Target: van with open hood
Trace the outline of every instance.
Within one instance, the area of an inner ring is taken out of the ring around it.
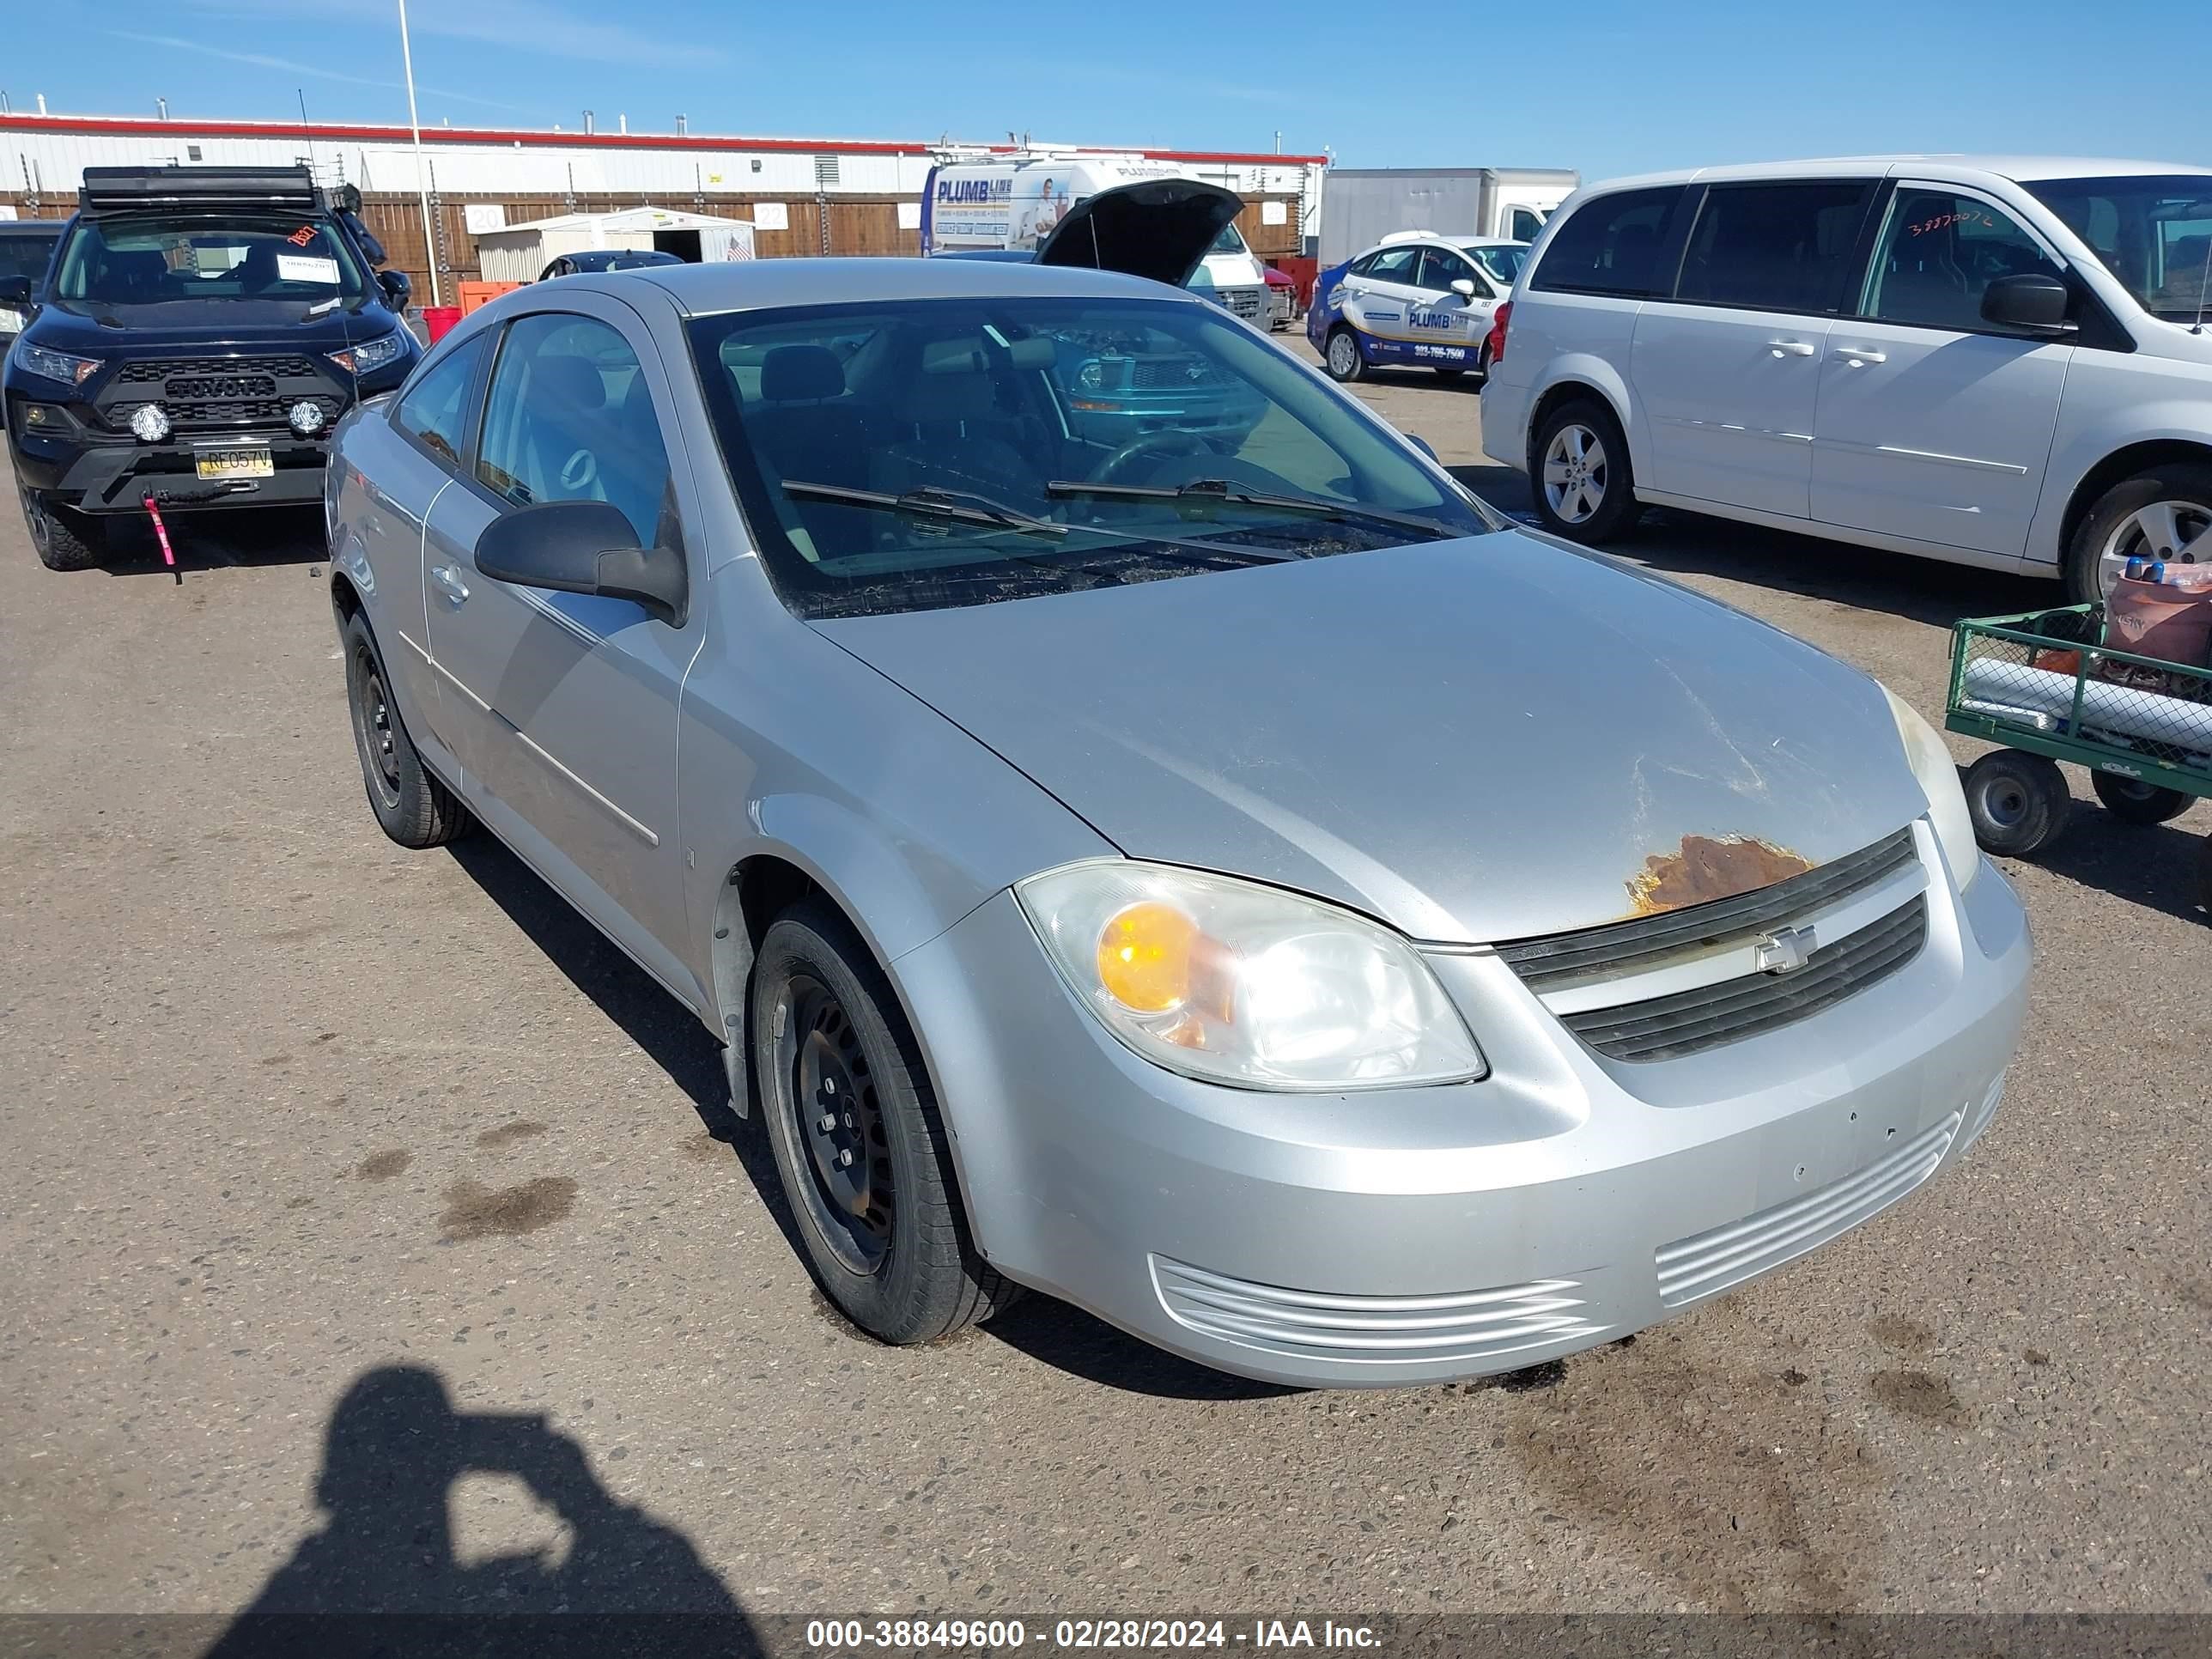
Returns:
[[[358,191],[319,190],[307,167],[87,167],[78,206],[42,279],[0,277],[0,303],[39,307],[0,371],[9,449],[33,544],[49,568],[83,568],[100,562],[107,520],[156,504],[162,511],[319,502],[331,429],[359,399],[397,387],[421,354],[402,318],[410,287],[404,273],[377,270],[384,252],[360,220]]]

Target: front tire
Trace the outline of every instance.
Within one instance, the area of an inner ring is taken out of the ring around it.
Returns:
[[[1324,349],[1325,367],[1331,378],[1340,383],[1352,383],[1365,377],[1367,367],[1355,331],[1347,325],[1340,325],[1328,334]]]
[[[2063,574],[2070,601],[2082,603],[2106,599],[2130,556],[2163,559],[2171,562],[2212,564],[2212,465],[2177,463],[2152,469],[2115,484],[2101,495],[2079,525],[2066,554]]]
[[[1963,786],[1976,840],[1985,851],[2002,856],[2028,858],[2045,846],[2063,827],[2070,805],[2070,795],[2058,766],[2048,758],[2014,750],[1998,750],[1984,756],[1970,768]]]
[[[974,1248],[960,1202],[945,1130],[915,1039],[888,982],[866,945],[835,908],[817,899],[795,904],[768,928],[755,961],[750,1021],[756,1066],[773,1155],[815,1279],[832,1302],[862,1331],[896,1346],[945,1337],[1012,1304],[1018,1288],[990,1269]]]
[[[1626,439],[1609,410],[1593,400],[1579,398],[1561,404],[1546,417],[1533,444],[1532,495],[1539,520],[1551,532],[1583,544],[1601,544],[1630,529],[1638,514]]]
[[[44,495],[26,489],[22,493],[22,505],[33,545],[45,568],[59,573],[95,568],[105,561],[107,550],[105,527],[99,520],[48,500]]]
[[[393,842],[414,850],[442,845],[468,832],[474,822],[457,797],[423,767],[390,690],[390,679],[366,617],[356,611],[346,619],[342,635],[352,724],[368,799],[380,827]]]
[[[2189,809],[2196,798],[2184,792],[2096,770],[2091,774],[2092,786],[2101,804],[2112,814],[2128,823],[2142,825],[2159,825],[2175,818]]]

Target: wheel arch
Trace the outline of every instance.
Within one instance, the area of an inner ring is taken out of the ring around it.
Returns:
[[[1532,478],[1537,471],[1536,444],[1544,423],[1562,405],[1578,399],[1595,399],[1610,412],[1631,447],[1632,465],[1633,453],[1627,386],[1616,371],[1601,358],[1576,356],[1561,359],[1553,366],[1553,373],[1531,401],[1523,439],[1526,469]]]
[[[2063,566],[2081,524],[2106,490],[2130,477],[2165,465],[2188,464],[2212,466],[2212,443],[2181,437],[2161,437],[2133,442],[2114,450],[2090,468],[2073,487],[2061,519],[2057,540],[2057,559]]]

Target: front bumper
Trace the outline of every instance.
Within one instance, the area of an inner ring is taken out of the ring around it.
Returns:
[[[289,431],[247,433],[154,445],[91,437],[76,426],[48,434],[30,428],[11,410],[9,439],[17,477],[22,487],[48,494],[62,504],[90,514],[138,512],[146,495],[153,494],[165,511],[191,507],[303,504],[321,500],[329,447],[325,441],[301,439]],[[197,477],[196,457],[204,449],[260,448],[270,449],[274,471],[267,477],[216,483]]]
[[[1966,898],[1931,887],[1927,944],[1909,965],[1818,1016],[1705,1053],[1650,1065],[1608,1061],[1577,1042],[1495,956],[1481,952],[1433,959],[1490,1059],[1492,1074],[1477,1084],[1342,1096],[1270,1095],[1212,1087],[1149,1066],[1106,1034],[1061,988],[1012,896],[1004,893],[893,966],[941,1091],[977,1246],[997,1269],[1083,1307],[1156,1345],[1218,1369],[1294,1386],[1395,1386],[1512,1370],[1629,1334],[1795,1258],[1888,1206],[1960,1156],[1993,1115],[2024,1015],[2030,947],[2024,914],[2003,879],[1987,866]]]

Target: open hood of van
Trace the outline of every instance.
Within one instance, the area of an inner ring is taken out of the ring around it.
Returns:
[[[1165,179],[1133,183],[1103,191],[1074,203],[1036,250],[1036,264],[1115,270],[1180,287],[1187,283],[1224,227],[1232,222],[1243,205],[1240,198],[1229,190],[1194,179]]]

